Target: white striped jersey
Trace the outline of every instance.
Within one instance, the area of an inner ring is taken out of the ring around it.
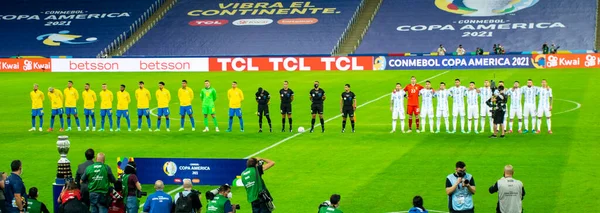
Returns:
[[[391,100],[393,101],[393,108],[396,109],[404,109],[404,102],[405,96],[406,94],[404,90],[402,90],[398,91],[394,90],[391,96]]]
[[[439,90],[435,92],[434,97],[438,98],[437,99],[437,108],[440,109],[448,109],[448,97],[452,95],[451,94],[449,90],[443,89],[445,90]]]
[[[507,94],[511,99],[510,107],[513,108],[518,108],[521,106],[522,92],[520,88],[510,88]]]
[[[477,106],[478,104],[478,100],[477,102],[478,96],[480,94],[478,94],[476,89],[472,89],[467,91],[467,102],[468,106]]]
[[[523,86],[521,89],[522,91],[525,104],[531,104],[535,105],[536,101],[536,97],[538,94],[538,88],[534,86],[530,87],[527,86]]]
[[[549,99],[553,97],[552,94],[552,89],[550,88],[539,88],[538,91],[539,99],[539,103],[538,107],[544,109],[549,108],[550,104],[550,103]]]
[[[478,90],[480,90],[480,97],[481,103],[484,103],[491,98],[492,94],[491,88],[489,87],[482,87]]]
[[[433,106],[433,100],[434,90],[432,89],[428,89],[424,88],[420,90],[419,94],[422,98],[422,103],[421,108],[432,108]]]
[[[463,106],[464,106],[464,98],[466,94],[467,89],[463,86],[455,87],[456,86],[452,87],[449,90],[453,98],[453,106],[458,106],[456,107]]]

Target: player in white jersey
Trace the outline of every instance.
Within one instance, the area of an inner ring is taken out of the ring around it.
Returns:
[[[394,133],[396,131],[396,127],[397,119],[400,119],[401,129],[401,130],[404,134],[405,130],[405,125],[404,121],[405,117],[404,100],[406,96],[406,92],[402,89],[402,85],[400,83],[396,83],[396,87],[393,91],[391,95],[390,109],[392,112],[392,118],[393,120],[392,125],[392,129],[391,133]]]
[[[420,90],[419,94],[422,98],[422,102],[420,110],[421,120],[422,120],[421,131],[425,133],[425,127],[427,123],[426,118],[429,118],[430,130],[431,134],[432,133],[434,132],[434,128],[433,117],[434,116],[433,109],[433,99],[432,101],[435,91],[431,88],[431,84],[430,81],[426,81],[425,86],[425,88]]]
[[[522,93],[521,89],[519,86],[519,81],[515,81],[513,87],[514,88],[509,89],[507,94],[510,98],[511,99],[510,106],[510,111],[509,109],[510,116],[509,125],[509,129],[508,133],[513,133],[513,126],[515,115],[518,119],[518,132],[522,134],[522,104],[521,106]]]
[[[460,85],[460,79],[455,79],[455,86],[449,89],[450,92],[453,98],[453,113],[452,111],[453,119],[453,131],[450,133],[456,133],[457,127],[457,119],[460,114],[461,120],[461,132],[466,134],[465,129],[465,113],[464,98],[466,94],[467,90],[466,87]]]
[[[504,131],[506,132],[508,127],[507,125],[509,112],[509,109],[505,109],[507,110],[504,115],[504,120],[503,125],[498,125],[497,128],[504,127]],[[498,83],[498,87],[503,86],[504,90],[505,97],[508,91],[507,87],[505,86],[503,81],[499,81]],[[497,90],[493,93],[496,95],[500,94],[499,90]]]
[[[536,122],[536,97],[538,94],[538,88],[534,86],[533,85],[532,79],[528,79],[527,82],[527,86],[523,86],[521,89],[523,94],[524,104],[524,111],[523,115],[524,119],[524,129],[523,133],[528,133],[529,129],[529,118],[531,115],[532,123],[532,132],[535,132]]]
[[[486,101],[490,99],[492,95],[492,91],[490,87],[490,83],[489,80],[485,80],[484,83],[484,87],[479,88],[480,92],[479,94],[480,96],[480,107],[480,115],[481,129],[480,133],[484,133],[486,120],[486,116],[489,119],[490,129],[491,132],[493,132],[493,119],[491,116],[491,108],[485,104]]]
[[[541,88],[538,91],[539,101],[537,115],[538,116],[537,131],[536,133],[540,133],[542,118],[544,116],[546,117],[547,121],[548,133],[552,135],[551,126],[551,114],[553,99],[552,90],[547,84],[547,80],[543,79],[541,84],[542,84]]]
[[[436,91],[434,95],[437,99],[436,113],[437,123],[437,131],[434,133],[439,133],[440,131],[441,123],[441,119],[444,118],[446,130],[447,133],[451,132],[449,130],[450,127],[448,118],[449,114],[448,99],[451,95],[451,93],[444,87],[446,86],[444,82],[440,82],[440,90]]]
[[[468,129],[467,133],[470,133],[472,129],[472,122],[474,119],[474,129],[476,134],[478,134],[478,124],[479,114],[478,107],[479,109],[478,102],[479,92],[480,92],[475,86],[475,82],[470,82],[469,87],[466,93],[467,99],[467,109]]]

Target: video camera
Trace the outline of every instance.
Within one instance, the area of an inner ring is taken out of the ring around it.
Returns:
[[[207,201],[212,201],[214,198],[219,192],[220,187],[206,192],[205,195]],[[235,210],[240,210],[240,205],[238,204],[232,204],[232,208],[237,209]],[[231,198],[232,197],[232,193],[230,192],[227,196],[227,198]],[[227,183],[226,185],[228,185]]]

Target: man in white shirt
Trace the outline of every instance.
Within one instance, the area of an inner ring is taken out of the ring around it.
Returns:
[[[478,134],[478,123],[479,115],[478,108],[479,108],[478,104],[479,90],[475,88],[475,84],[474,82],[470,82],[468,91],[466,92],[468,109],[467,108],[468,129],[467,133],[470,133],[472,129],[472,122],[474,119],[474,125],[475,133]]]
[[[444,56],[446,54],[446,50],[441,43],[439,47],[437,50],[438,55],[440,56]]]
[[[450,133],[456,133],[457,127],[457,121],[459,114],[461,118],[461,132],[466,134],[465,129],[465,113],[464,98],[466,94],[467,90],[466,87],[459,85],[461,84],[460,79],[455,79],[455,86],[449,89],[450,92],[453,98],[453,131]]]
[[[518,132],[522,134],[522,107],[521,102],[522,96],[522,92],[519,86],[519,81],[515,81],[514,84],[513,88],[509,89],[508,93],[506,94],[511,98],[510,109],[509,113],[510,111],[509,129],[508,133],[513,133],[513,126],[515,115],[518,119]]]
[[[441,119],[444,118],[446,130],[447,133],[451,132],[449,130],[450,127],[448,118],[449,114],[448,99],[451,95],[452,94],[448,91],[450,90],[445,89],[445,83],[441,81],[440,86],[440,90],[436,91],[434,95],[437,99],[436,113],[437,123],[437,131],[434,133],[439,133],[440,131],[441,123]]]
[[[528,133],[529,129],[529,118],[531,115],[532,123],[532,133],[537,132],[535,131],[536,125],[536,97],[538,94],[538,88],[534,86],[533,85],[532,79],[528,79],[527,82],[527,86],[522,87],[521,89],[523,94],[524,102],[524,129],[523,133]]]
[[[421,112],[421,119],[423,123],[421,127],[421,131],[423,132],[425,131],[425,127],[427,123],[426,118],[429,117],[430,131],[432,133],[434,132],[433,113],[433,101],[432,101],[435,91],[431,88],[431,84],[430,81],[426,81],[425,86],[425,88],[420,90],[418,94],[422,97]]]
[[[462,56],[465,55],[466,51],[462,46],[463,45],[459,45],[456,51],[456,52],[458,56]]]
[[[480,96],[480,105],[481,129],[480,133],[484,133],[486,120],[486,116],[489,120],[490,128],[490,132],[493,132],[493,120],[491,116],[491,108],[484,103],[491,98],[492,94],[492,93],[489,80],[485,80],[484,83],[484,87],[479,88],[480,92],[479,94]]]
[[[396,131],[396,127],[397,119],[400,119],[401,129],[401,130],[404,134],[405,130],[405,125],[404,121],[405,117],[404,100],[406,95],[405,91],[402,89],[402,85],[400,83],[396,83],[396,86],[391,95],[390,109],[392,112],[392,118],[393,120],[392,125],[392,129],[391,133],[394,133]]]
[[[548,133],[552,135],[551,126],[551,113],[553,100],[552,89],[547,85],[547,81],[543,78],[541,87],[538,91],[539,101],[537,115],[538,115],[537,132],[535,133],[539,134],[541,131],[541,127],[542,117],[545,116],[547,120]]]

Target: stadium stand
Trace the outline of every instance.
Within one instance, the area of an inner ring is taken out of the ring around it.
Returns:
[[[152,55],[173,56],[198,56],[255,55],[316,54],[329,54],[336,45],[349,23],[351,18],[361,3],[361,0],[347,0],[341,1],[319,0],[298,2],[294,0],[249,2],[241,0],[231,1],[193,0],[182,0],[177,3],[165,16],[123,55],[129,57]]]
[[[0,48],[0,57],[28,56],[59,57],[98,57],[104,55],[116,48],[134,32],[155,11],[163,4],[165,0],[33,0],[6,0],[0,9],[0,38],[3,42],[3,48]]]
[[[540,50],[542,42],[555,43],[563,49],[572,50],[586,50],[593,49],[595,45],[595,29],[597,10],[597,0],[564,1],[560,0],[523,0],[511,1],[495,0],[485,1],[441,0],[430,1],[414,0],[395,0],[393,1],[384,1],[356,53],[362,54],[375,53],[412,52],[428,53],[433,52],[440,44],[444,44],[449,52],[455,51],[456,47],[461,44],[469,51],[474,51],[478,46],[490,52],[494,43],[500,43],[509,51],[525,51]]]

